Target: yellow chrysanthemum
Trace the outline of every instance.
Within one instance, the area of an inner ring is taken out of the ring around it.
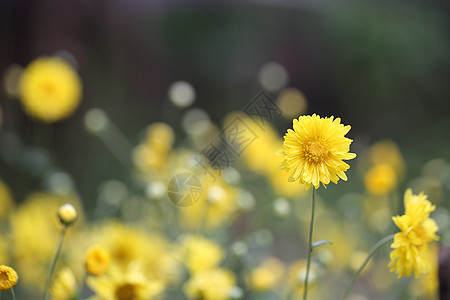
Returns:
[[[2,291],[8,290],[15,286],[18,280],[18,276],[16,271],[10,267],[4,265],[0,265],[0,290],[4,290]]]
[[[162,281],[156,279],[150,280],[144,275],[140,263],[134,262],[129,264],[125,272],[122,271],[121,268],[112,265],[107,274],[96,277],[90,277],[87,279],[87,283],[91,289],[95,292],[96,296],[89,298],[89,300],[144,300],[154,299],[162,293],[164,289],[164,285]]]
[[[365,175],[364,180],[365,185],[367,190],[372,194],[378,196],[383,196],[389,194],[395,187],[397,183],[397,176],[394,169],[390,165],[386,164],[377,164],[370,168]]]
[[[55,252],[55,246],[57,243],[61,228],[55,213],[61,205],[68,202],[73,203],[75,207],[78,207],[78,211],[82,212],[78,203],[78,199],[71,195],[63,196],[41,193],[33,193],[26,198],[25,202],[20,205],[10,216],[10,231],[9,236],[11,245],[14,245],[14,251],[11,251],[11,257],[16,263],[16,268],[19,273],[24,284],[33,288],[42,289],[42,277],[48,270],[49,264]],[[70,243],[77,231],[82,226],[82,222],[77,222],[74,229],[66,232],[65,242]],[[80,212],[80,221],[84,219]]]
[[[66,267],[61,270],[57,275],[52,285],[51,290],[51,294],[52,300],[71,300],[75,298],[77,291],[77,284],[74,273],[70,269]]]
[[[391,273],[394,270],[398,275],[398,277],[409,276],[414,272],[416,278],[422,273],[426,273],[430,270],[431,266],[429,259],[428,243],[440,239],[436,234],[438,227],[434,220],[429,217],[430,213],[435,210],[435,206],[429,202],[423,192],[418,195],[413,195],[410,188],[405,193],[404,200],[405,214],[401,216],[397,216],[393,217],[393,221],[401,231],[395,235],[394,240],[390,247],[394,249],[390,255],[391,260],[389,265]]]
[[[173,252],[171,244],[162,236],[155,234],[149,234],[140,228],[128,226],[118,222],[111,222],[105,224],[98,229],[94,230],[89,233],[90,237],[99,245],[109,252],[111,259],[111,266],[113,263],[123,270],[127,269],[129,264],[134,261],[139,261],[142,265],[144,274],[150,279],[157,279],[165,281],[171,281],[176,279],[178,275],[178,263],[173,256]]]
[[[200,271],[214,268],[218,266],[224,257],[224,253],[220,246],[212,241],[200,236],[191,235],[184,238],[182,245],[184,256],[183,260],[185,263],[188,270],[192,273],[196,273]]]
[[[205,270],[197,273],[187,281],[184,287],[185,293],[189,299],[216,300],[225,300],[230,299],[230,292],[235,285],[236,281],[233,273],[225,269],[215,268],[216,269]]]
[[[321,181],[325,187],[331,181],[335,183],[340,179],[347,180],[345,172],[350,166],[342,161],[355,158],[356,154],[348,152],[352,140],[345,137],[351,128],[350,125],[345,126],[340,123],[340,118],[329,117],[323,118],[315,114],[311,116],[301,116],[297,119],[293,119],[293,130],[289,128],[284,137],[283,149],[278,153],[285,158],[279,167],[290,173],[289,181],[294,181],[299,180],[300,183],[305,183],[307,190],[311,184],[318,190]]]
[[[272,289],[279,283],[282,278],[284,271],[284,264],[276,258],[268,258],[258,267],[251,271],[247,279],[249,286],[254,290],[262,292]]]
[[[41,57],[30,63],[24,71],[19,83],[19,94],[26,113],[33,117],[45,122],[54,122],[70,116],[78,105],[81,97],[81,83],[77,74],[65,60],[55,57]]]
[[[96,245],[88,249],[86,256],[85,268],[88,273],[94,275],[100,275],[104,273],[107,269],[109,265],[110,261],[110,254],[105,249],[100,246]]]

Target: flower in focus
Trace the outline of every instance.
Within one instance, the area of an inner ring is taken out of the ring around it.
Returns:
[[[10,267],[4,265],[0,265],[0,290],[4,290],[2,291],[8,290],[15,286],[18,280],[18,275],[16,271]]]
[[[227,270],[219,268],[215,268],[213,269],[200,271],[191,277],[184,286],[185,293],[189,299],[216,300],[226,300],[230,298],[230,293],[236,282],[236,280],[233,273]]]
[[[321,181],[325,187],[331,181],[335,183],[340,179],[347,180],[345,172],[350,166],[342,161],[355,158],[356,154],[348,152],[352,141],[351,139],[345,137],[351,128],[350,125],[345,126],[340,123],[341,119],[332,117],[326,119],[314,114],[311,116],[301,116],[297,119],[293,119],[293,130],[289,128],[284,137],[283,149],[278,152],[284,159],[279,168],[284,169],[290,173],[289,181],[294,181],[299,180],[300,183],[305,183],[307,190],[311,184],[318,190]]]
[[[282,278],[284,271],[284,266],[282,262],[275,258],[269,258],[264,261],[260,266],[251,271],[248,277],[248,282],[250,287],[255,290],[261,292],[269,290],[274,288],[279,283]]]
[[[214,268],[218,266],[224,257],[224,253],[220,246],[214,242],[200,236],[187,236],[183,241],[182,245],[184,252],[184,257],[183,261],[185,262],[186,266],[190,273],[196,273],[200,271]]]
[[[426,273],[430,271],[431,265],[428,247],[428,243],[432,241],[436,241],[440,238],[436,234],[438,227],[434,220],[429,217],[430,213],[435,210],[435,206],[431,204],[427,197],[423,192],[418,195],[413,195],[412,190],[408,189],[405,193],[404,198],[405,214],[401,216],[397,216],[393,217],[393,221],[401,231],[394,236],[394,241],[391,245],[392,251],[390,255],[391,260],[389,264],[390,272],[395,271],[399,277],[410,276],[413,271],[416,278],[422,273]]]
[[[86,256],[86,260],[85,264],[86,270],[89,274],[96,275],[100,275],[104,273],[107,269],[109,265],[110,261],[110,256],[108,252],[100,246],[97,245],[92,247],[87,251]]]
[[[383,196],[389,194],[396,185],[397,183],[397,176],[395,171],[390,165],[386,164],[377,164],[370,168],[365,175],[364,181],[366,188],[371,194],[379,196]]]
[[[78,216],[78,214],[75,208],[70,204],[64,204],[58,209],[57,214],[61,223],[66,226],[70,226],[71,225],[77,220]]]
[[[19,95],[26,113],[45,122],[54,122],[70,116],[79,104],[82,89],[80,80],[77,74],[65,60],[55,57],[41,57],[30,63],[24,70],[19,83]]]
[[[71,300],[75,298],[77,291],[77,285],[75,277],[72,271],[68,268],[63,268],[56,276],[51,288],[51,292],[52,300]]]
[[[113,264],[107,274],[95,277],[89,277],[86,282],[95,293],[97,295],[88,299],[92,300],[146,300],[153,299],[161,294],[164,289],[164,285],[162,281],[158,280],[149,280],[143,273],[140,264],[134,262],[129,264],[125,272],[124,272]]]

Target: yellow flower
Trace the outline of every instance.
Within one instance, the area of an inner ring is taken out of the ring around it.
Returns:
[[[431,264],[430,272],[411,282],[411,286],[413,294],[419,297],[423,297],[425,299],[437,299],[437,295],[439,294],[439,279],[438,275],[439,269],[439,248],[437,244],[432,244],[430,248],[429,255],[430,255],[429,260]]]
[[[10,267],[4,265],[0,265],[0,290],[4,290],[2,291],[8,290],[15,286],[18,280],[19,279],[16,271]]]
[[[57,214],[60,221],[63,225],[68,226],[72,225],[77,219],[78,218],[78,214],[75,208],[70,204],[64,204],[58,209]]]
[[[251,288],[257,291],[266,291],[272,289],[279,283],[282,278],[284,271],[284,266],[282,262],[275,258],[269,258],[264,261],[260,266],[251,271],[248,277],[248,283]]]
[[[25,110],[28,115],[35,117],[45,122],[54,122],[70,116],[79,104],[81,93],[81,83],[77,74],[66,61],[60,58],[54,57],[42,57],[31,62],[23,72],[19,84],[19,95]]]
[[[328,117],[330,118],[322,118],[314,113],[312,116],[301,116],[297,119],[293,119],[293,130],[289,128],[284,137],[283,149],[279,151],[279,155],[285,158],[279,167],[290,173],[289,181],[294,181],[299,180],[300,183],[305,183],[307,190],[311,184],[318,190],[321,181],[325,187],[331,181],[335,183],[340,179],[347,180],[345,172],[350,166],[342,161],[355,158],[356,154],[348,152],[352,140],[348,138],[344,137],[351,129],[350,125],[345,126],[340,123],[340,118]]]
[[[94,238],[97,244],[103,247],[108,251],[111,257],[111,264],[116,264],[122,271],[126,270],[131,262],[138,261],[142,264],[145,275],[151,279],[160,279],[164,281],[171,281],[176,279],[178,275],[178,264],[173,255],[173,250],[170,244],[163,237],[156,234],[147,234],[144,230],[122,224],[118,222],[111,222],[103,225],[100,229],[90,233],[90,238]]]
[[[76,207],[77,199],[73,196],[59,196],[41,193],[33,193],[26,198],[25,202],[18,207],[10,216],[10,242],[14,247],[14,251],[11,251],[11,257],[16,263],[17,270],[21,275],[21,279],[23,283],[37,289],[42,289],[42,274],[46,274],[48,270],[49,264],[55,253],[55,249],[61,229],[61,227],[55,215],[55,211],[63,204],[68,202],[73,203]],[[65,242],[70,242],[73,237],[76,233],[76,230],[71,230],[66,233]],[[75,229],[82,225],[81,221],[75,224]]]
[[[188,280],[184,286],[185,293],[189,299],[216,300],[226,300],[230,298],[229,296],[230,292],[235,285],[236,281],[233,273],[225,269],[215,268],[216,269],[205,270],[197,273],[192,277]]]
[[[135,262],[129,264],[129,265],[124,273],[120,268],[112,265],[108,272],[104,275],[93,277],[88,277],[87,282],[88,286],[95,292],[96,296],[89,298],[89,300],[145,300],[154,299],[162,293],[164,289],[164,285],[162,281],[158,280],[150,280],[142,273],[141,265]]]
[[[179,209],[182,226],[188,230],[197,229],[203,226],[207,230],[213,230],[222,225],[227,224],[234,215],[238,207],[236,200],[238,190],[228,184],[216,173],[217,178],[215,179],[208,174],[201,178],[202,188],[202,193],[199,199],[194,205],[187,207],[183,207]]]
[[[397,182],[397,176],[394,169],[390,165],[386,164],[377,164],[370,168],[367,172],[364,177],[364,181],[366,188],[371,194],[379,196],[387,195],[396,186]]]
[[[395,235],[394,240],[390,247],[394,249],[390,255],[391,260],[389,265],[391,273],[394,270],[398,275],[398,277],[409,276],[414,272],[416,278],[422,273],[428,273],[431,267],[430,257],[428,247],[428,243],[439,238],[436,234],[438,227],[434,220],[429,217],[430,213],[435,210],[435,206],[431,204],[427,197],[423,192],[418,195],[413,195],[410,188],[405,193],[404,200],[405,214],[401,216],[397,216],[393,217],[393,221],[401,231]]]
[[[214,268],[218,266],[224,257],[224,253],[220,246],[212,241],[200,236],[187,236],[183,241],[182,245],[184,252],[184,257],[183,261],[185,262],[186,266],[191,273],[196,273],[200,271]]]
[[[66,267],[59,272],[56,277],[53,283],[51,288],[51,292],[52,300],[70,300],[74,299],[77,292],[77,285],[75,277],[73,273],[70,269]]]
[[[87,251],[86,256],[86,260],[85,264],[86,270],[89,274],[96,275],[100,275],[104,273],[107,269],[109,265],[110,261],[110,254],[104,249],[97,245],[92,247]]]

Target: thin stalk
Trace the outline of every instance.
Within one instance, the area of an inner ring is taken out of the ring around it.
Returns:
[[[343,300],[347,299],[351,291],[354,286],[359,275],[362,271],[370,259],[377,250],[394,239],[395,234],[392,234],[384,238],[379,241],[370,249],[368,254],[365,260],[357,271],[352,278],[351,282],[347,288],[343,297]]]
[[[46,278],[44,290],[43,300],[47,300],[48,298],[48,294],[49,292],[51,279],[56,265],[57,260],[60,254],[64,238],[65,233],[67,228],[68,227],[64,225],[59,236],[58,247],[54,257],[51,263],[49,271]]]
[[[87,278],[88,274],[86,271],[85,271],[82,277],[80,285],[76,295],[76,299],[81,299],[81,295]]]
[[[8,291],[10,291],[10,296],[12,297],[9,297],[13,300],[16,300],[15,294],[13,288],[12,288]]]
[[[315,189],[313,186],[312,190],[311,219],[310,223],[309,238],[308,255],[306,273],[304,285],[304,289],[303,300],[307,300],[308,282],[309,275],[310,269],[311,260],[312,252],[312,242],[313,228],[314,222],[315,202]]]

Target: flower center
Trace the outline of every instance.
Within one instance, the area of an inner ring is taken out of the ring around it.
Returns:
[[[132,300],[136,299],[136,296],[134,286],[131,284],[127,283],[118,287],[115,292],[115,295],[118,300]]]
[[[0,283],[2,283],[8,281],[9,279],[8,275],[4,272],[0,272]]]
[[[42,90],[46,95],[50,96],[54,96],[56,92],[56,88],[55,88],[54,84],[50,83],[51,82],[47,82],[42,84]]]
[[[305,156],[308,161],[312,163],[319,163],[323,162],[325,158],[329,151],[327,149],[323,140],[314,140],[316,141],[311,141],[306,144],[305,149]]]

